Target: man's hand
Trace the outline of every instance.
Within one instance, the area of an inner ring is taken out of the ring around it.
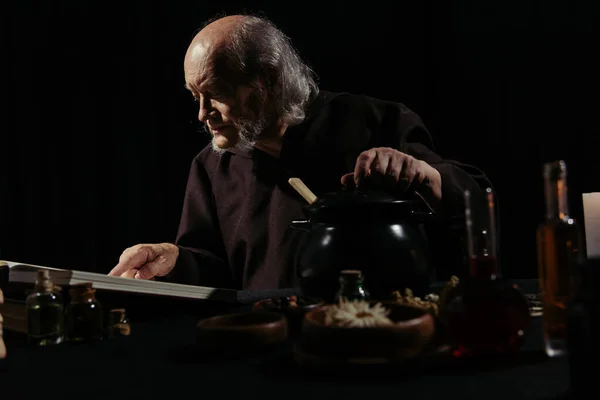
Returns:
[[[169,273],[174,267],[179,254],[179,249],[176,245],[169,243],[163,243],[159,244],[139,244],[126,249],[120,257],[119,262],[107,275],[139,279],[151,279],[157,276],[163,276]]]
[[[412,187],[433,209],[437,209],[442,196],[441,187],[441,177],[438,171],[425,162],[392,148],[373,148],[360,154],[357,160],[354,172],[342,176],[341,183],[348,186],[361,186],[367,182],[371,185],[396,192],[402,192]]]
[[[3,340],[3,329],[2,331],[3,325],[3,319],[1,313],[0,316],[0,359],[1,359],[5,358],[6,354],[6,349],[5,344]],[[0,290],[0,304],[3,304],[4,300],[3,293],[1,289]]]

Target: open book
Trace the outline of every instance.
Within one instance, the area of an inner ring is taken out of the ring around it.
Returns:
[[[146,280],[124,278],[89,272],[53,268],[3,260],[9,265],[9,282],[14,282],[30,284],[35,284],[38,269],[49,269],[52,281],[59,286],[69,286],[90,281],[95,289],[174,297],[237,303],[249,303],[263,299],[274,297],[288,296],[297,294],[295,289],[283,289],[260,292],[235,290]]]

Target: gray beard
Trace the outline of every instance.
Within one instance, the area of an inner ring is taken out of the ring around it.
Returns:
[[[238,120],[237,124],[239,139],[235,147],[236,148],[245,152],[253,148],[261,134],[267,126],[266,117],[261,116],[254,121],[243,119]],[[214,152],[220,155],[224,154],[227,150],[218,147],[215,142],[215,138],[212,136],[212,148]]]

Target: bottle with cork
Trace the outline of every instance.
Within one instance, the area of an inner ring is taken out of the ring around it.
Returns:
[[[362,272],[359,270],[353,270],[350,269],[346,270],[341,270],[339,280],[340,284],[339,289],[335,297],[335,302],[337,303],[341,300],[351,301],[356,300],[370,300],[370,295],[363,285],[364,279]]]
[[[126,336],[129,336],[131,332],[131,327],[128,319],[126,313],[126,309],[111,309],[108,315],[108,337],[111,338]]]
[[[26,302],[28,335],[29,343],[35,346],[41,346],[57,344],[61,343],[64,338],[64,308],[62,296],[58,292],[50,277],[50,271],[46,269],[42,269],[37,272],[37,276],[34,291],[27,296]]]
[[[577,266],[583,264],[585,257],[583,249],[583,237],[580,225],[572,216],[569,209],[567,175],[567,166],[563,160],[543,164],[545,208],[545,217],[538,227],[537,232],[537,251],[539,287],[543,302],[543,311],[542,322],[545,353],[550,357],[567,356],[567,326],[569,305],[576,287]]]
[[[69,292],[71,300],[66,310],[67,334],[67,340],[74,343],[101,340],[103,337],[103,314],[101,305],[97,300],[95,296],[95,290],[92,286],[92,283],[81,283],[83,284],[73,285]]]

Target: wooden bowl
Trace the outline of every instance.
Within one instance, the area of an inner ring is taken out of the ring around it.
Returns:
[[[354,328],[325,325],[325,314],[328,306],[323,306],[306,314],[304,319],[301,346],[303,352],[327,358],[334,358],[372,360],[387,362],[397,362],[416,357],[429,345],[435,335],[435,324],[434,317],[426,310],[406,305],[391,303],[381,303],[391,312],[387,317],[393,321],[394,325],[375,327],[360,327]]]
[[[306,313],[324,305],[324,302],[310,298],[300,297],[296,299],[296,306],[281,301],[281,299],[267,299],[256,302],[253,306],[253,311],[264,312],[275,312],[283,315],[286,317],[288,324],[288,328],[290,336],[297,336],[301,331],[304,318]]]
[[[272,312],[246,312],[213,317],[199,321],[197,325],[197,347],[200,352],[221,355],[243,355],[259,353],[267,350],[285,341],[288,335],[287,321],[283,315]]]

